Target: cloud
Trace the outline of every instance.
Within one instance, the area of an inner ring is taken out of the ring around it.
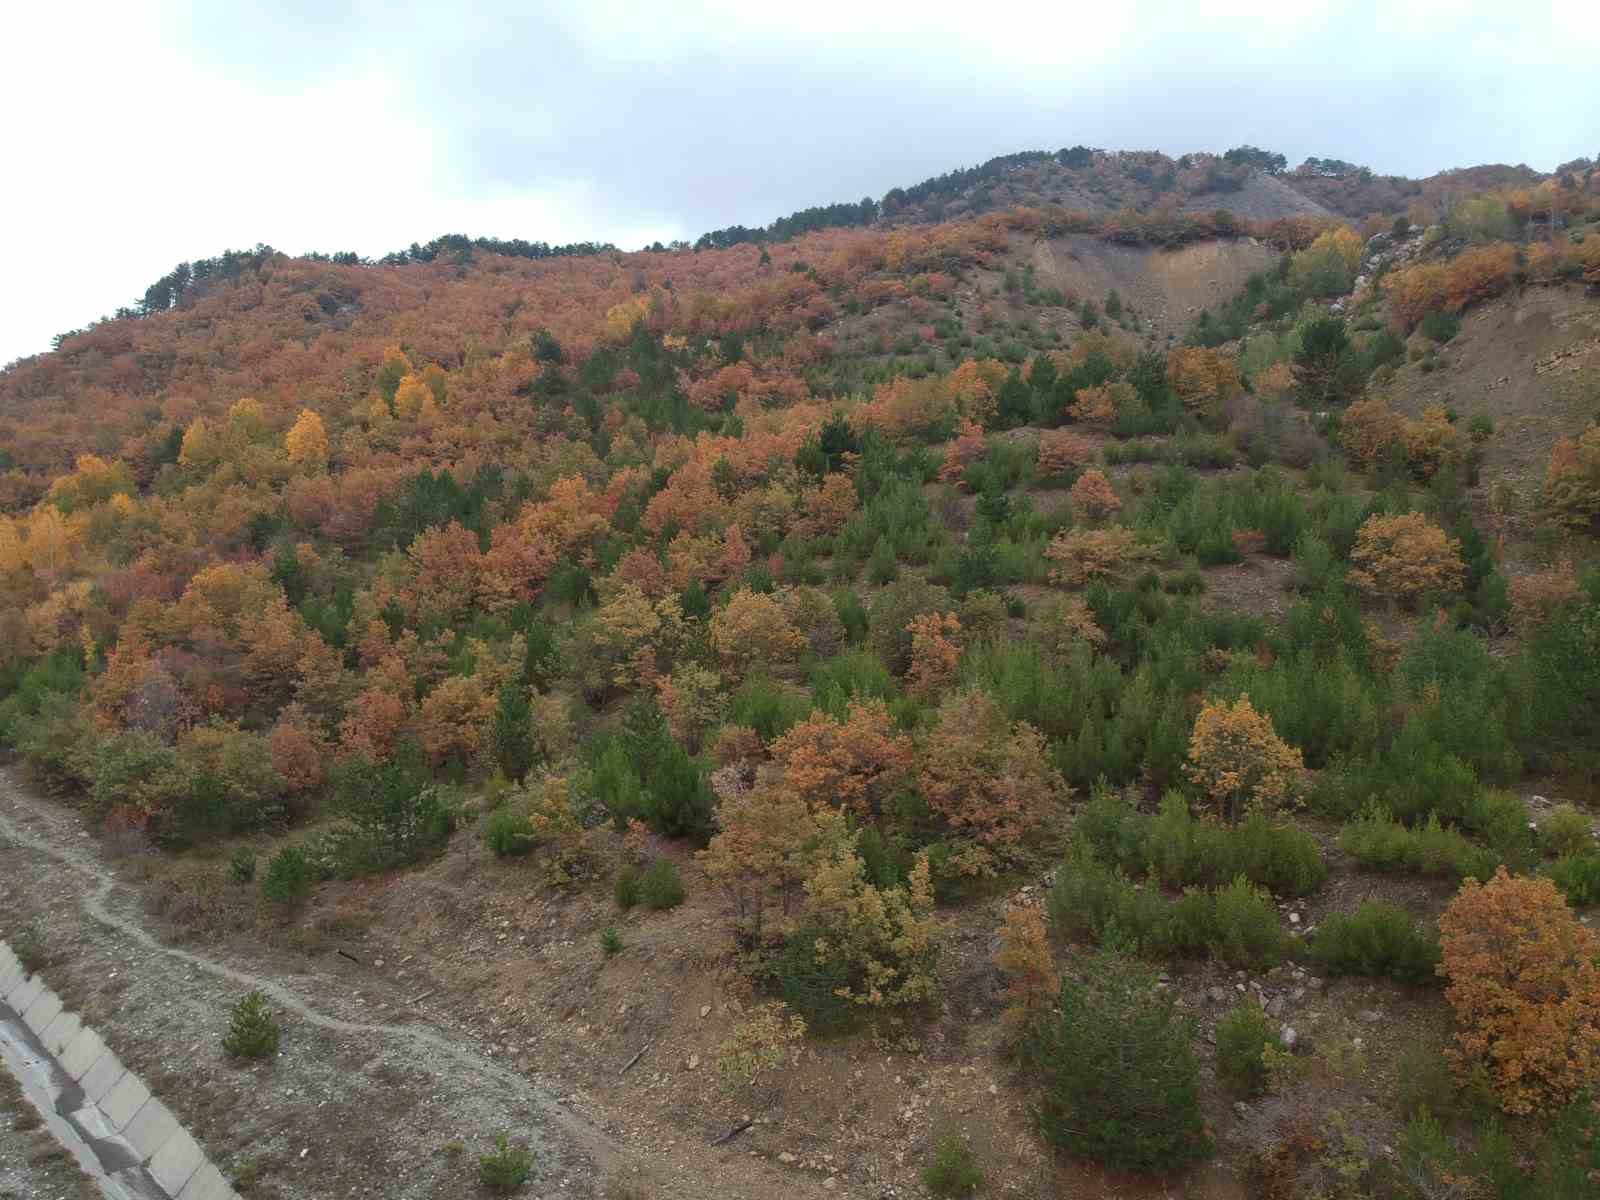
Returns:
[[[0,82],[8,123],[8,199],[15,277],[29,281],[0,302],[0,361],[45,347],[50,336],[128,303],[176,262],[264,241],[289,251],[350,249],[373,255],[449,231],[637,245],[734,223],[759,224],[804,206],[854,199],[1013,150],[1078,144],[1184,152],[1252,142],[1299,158],[1330,155],[1409,175],[1483,161],[1525,161],[1542,169],[1595,148],[1592,115],[1600,109],[1596,27],[1574,4],[1510,10],[1499,4],[1313,4],[949,5],[822,0],[808,5],[568,3],[406,7],[349,0],[230,4],[175,2],[91,9],[28,5],[10,18],[16,53]]]

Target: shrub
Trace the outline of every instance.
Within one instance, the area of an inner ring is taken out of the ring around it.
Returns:
[[[955,1198],[972,1196],[982,1184],[984,1177],[973,1153],[959,1134],[952,1132],[943,1135],[936,1142],[933,1157],[922,1173],[923,1184],[933,1196],[941,1198]]]
[[[804,1020],[787,1012],[783,1003],[768,1003],[755,1008],[718,1047],[715,1057],[716,1070],[723,1082],[730,1085],[749,1084],[764,1072],[776,1069],[788,1060],[790,1044],[801,1041],[807,1032]]]
[[[506,1134],[502,1133],[497,1136],[494,1150],[480,1156],[478,1174],[480,1184],[491,1191],[503,1194],[514,1192],[528,1180],[535,1161],[533,1153],[524,1145],[511,1145]]]
[[[1446,995],[1458,1023],[1456,1060],[1461,1071],[1485,1070],[1504,1110],[1521,1115],[1566,1102],[1600,1078],[1600,968],[1595,935],[1578,922],[1550,880],[1508,876],[1502,867],[1485,885],[1469,879],[1441,917],[1442,972],[1448,981]]]
[[[647,907],[656,910],[668,909],[676,906],[683,901],[685,894],[684,886],[677,868],[669,858],[657,858],[640,878],[639,889],[640,898]]]
[[[1551,864],[1548,873],[1550,879],[1572,905],[1583,906],[1600,902],[1600,854],[1564,855]]]
[[[1000,946],[993,960],[1007,980],[1002,1021],[1009,1035],[1019,1037],[1026,1034],[1047,1011],[1059,991],[1060,977],[1055,968],[1044,920],[1037,906],[1008,906],[999,934]]]
[[[1063,981],[1057,1013],[1030,1042],[1029,1060],[1042,1078],[1044,1094],[1036,1112],[1044,1138],[1070,1154],[1121,1169],[1148,1172],[1166,1172],[1211,1152],[1198,1097],[1198,1068],[1192,1052],[1192,1027],[1176,1010],[1174,995],[1159,988],[1152,970],[1109,949],[1096,955],[1079,977]]]
[[[603,954],[609,957],[619,953],[623,947],[623,942],[620,934],[614,926],[607,926],[601,932],[599,938],[599,944]]]
[[[21,966],[32,975],[50,964],[50,955],[42,932],[36,923],[30,922],[11,934],[13,952]]]
[[[246,885],[253,882],[256,876],[258,856],[253,848],[243,847],[235,851],[230,861],[230,877],[235,884]]]
[[[1440,953],[1437,935],[1420,927],[1408,912],[1397,905],[1381,901],[1364,901],[1353,914],[1333,913],[1320,923],[1308,946],[1308,957],[1328,975],[1351,974],[1391,977],[1406,983],[1435,982]]]
[[[1128,948],[1158,956],[1171,947],[1171,916],[1165,902],[1151,891],[1135,887],[1121,869],[1100,863],[1083,849],[1077,849],[1059,868],[1046,900],[1051,927],[1062,936],[1100,940],[1113,933]],[[1203,951],[1203,939],[1197,947]]]
[[[1382,806],[1368,806],[1358,819],[1345,826],[1340,835],[1341,848],[1364,867],[1385,872],[1409,871],[1427,875],[1442,875],[1457,878],[1486,878],[1495,865],[1495,856],[1472,843],[1456,830],[1442,826],[1436,814],[1431,814],[1423,824],[1409,829],[1399,823]]]
[[[525,804],[520,802],[515,793],[489,815],[485,823],[484,840],[496,856],[505,857],[526,855],[534,849],[537,843],[528,819],[528,812]]]
[[[315,876],[314,868],[305,851],[300,846],[284,846],[269,861],[266,873],[261,882],[261,894],[266,901],[287,908],[297,907],[309,897]]]
[[[1240,875],[1279,894],[1302,895],[1315,890],[1327,874],[1315,838],[1291,825],[1275,823],[1263,813],[1252,814],[1234,828],[1195,819],[1186,800],[1180,793],[1170,792],[1163,799],[1159,815],[1145,825],[1137,856],[1166,886],[1221,885]]]
[[[1280,925],[1276,908],[1268,895],[1241,877],[1212,894],[1211,926],[1207,938],[1207,950],[1215,957],[1236,967],[1260,970],[1276,965],[1285,958],[1287,938]]]
[[[261,991],[252,991],[239,1000],[232,1009],[229,1026],[222,1043],[225,1053],[234,1058],[253,1059],[268,1057],[277,1052],[282,1032],[271,1014],[267,998]]]
[[[1540,844],[1547,853],[1559,856],[1582,855],[1596,850],[1590,819],[1568,803],[1559,807],[1539,827],[1538,832]]]
[[[1282,1045],[1258,999],[1252,996],[1244,1000],[1220,1019],[1216,1028],[1216,1068],[1219,1079],[1235,1093],[1248,1096],[1258,1095],[1265,1090],[1269,1073],[1263,1053],[1269,1048],[1281,1050]]]
[[[626,864],[618,871],[614,884],[614,898],[617,906],[625,911],[635,906],[641,899],[641,881],[637,869],[631,864]]]

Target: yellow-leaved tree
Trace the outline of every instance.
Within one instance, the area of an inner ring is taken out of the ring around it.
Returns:
[[[1272,810],[1291,798],[1304,770],[1301,751],[1285,743],[1276,733],[1269,716],[1256,712],[1247,695],[1234,702],[1216,701],[1205,706],[1197,718],[1191,739],[1185,775],[1200,788],[1222,821],[1234,822],[1251,810]]]
[[[309,409],[303,409],[296,421],[285,436],[285,446],[288,460],[296,466],[311,470],[319,470],[326,467],[330,451],[330,443],[321,418]]]

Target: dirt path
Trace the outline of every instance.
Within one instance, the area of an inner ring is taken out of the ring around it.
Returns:
[[[345,976],[313,981],[266,961],[219,958],[164,944],[146,929],[137,904],[107,868],[72,814],[34,799],[10,771],[0,773],[0,913],[41,926],[52,962],[43,973],[56,990],[71,997],[128,1065],[138,1069],[226,1170],[243,1168],[258,1175],[254,1196],[457,1196],[472,1192],[476,1157],[502,1129],[538,1154],[531,1190],[577,1196],[596,1195],[596,1178],[615,1155],[607,1138],[563,1106],[551,1091],[496,1063],[463,1040],[421,1025],[351,1019],[369,1003]],[[284,1050],[269,1065],[241,1070],[222,1058],[219,1041],[233,999],[256,989],[270,997],[285,1027]]]

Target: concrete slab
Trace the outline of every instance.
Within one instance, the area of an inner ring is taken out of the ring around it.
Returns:
[[[192,1136],[180,1127],[162,1145],[149,1164],[150,1172],[170,1196],[176,1196],[205,1162],[204,1152]]]
[[[0,998],[4,998],[27,978],[27,971],[21,964],[14,961],[8,965],[0,966]]]
[[[226,1178],[214,1164],[206,1163],[197,1171],[178,1195],[176,1200],[237,1200],[237,1195]]]
[[[139,1110],[123,1130],[123,1134],[145,1160],[153,1158],[170,1138],[180,1130],[179,1121],[158,1099],[150,1098]]]
[[[12,948],[5,941],[0,941],[0,971],[4,971],[8,967],[14,965],[20,965]]]
[[[102,1039],[91,1029],[83,1028],[60,1052],[60,1065],[70,1078],[80,1082],[90,1068],[108,1051]]]
[[[78,1014],[63,1010],[41,1033],[41,1040],[52,1055],[59,1059],[68,1045],[77,1037],[82,1028],[82,1020]]]
[[[103,1099],[97,1102],[115,1128],[120,1131],[125,1130],[133,1119],[150,1100],[150,1093],[141,1080],[131,1072],[125,1072]]]
[[[64,1008],[61,998],[46,987],[30,1007],[22,1013],[24,1023],[36,1034],[41,1034],[60,1015]]]
[[[20,1014],[33,1004],[46,989],[43,979],[36,975],[27,978],[11,990],[5,997],[7,1003]]]
[[[127,1075],[126,1070],[114,1054],[107,1049],[78,1080],[88,1103],[102,1105],[117,1086]]]

